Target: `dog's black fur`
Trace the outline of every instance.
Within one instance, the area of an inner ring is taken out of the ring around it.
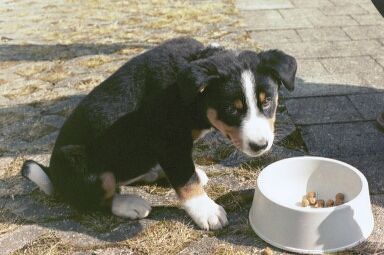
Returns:
[[[255,74],[258,91],[263,91],[270,98],[277,97],[277,87],[283,84],[289,89],[293,89],[296,64],[293,58],[279,51],[270,51],[257,54],[251,51],[244,51],[239,53],[221,48],[207,47],[192,38],[178,38],[166,42],[130,60],[89,94],[77,107],[66,121],[61,129],[52,154],[49,168],[44,168],[58,194],[77,208],[92,210],[102,208],[104,191],[101,187],[100,174],[108,171],[114,174],[118,183],[138,176],[146,172],[159,162],[171,184],[175,188],[185,185],[194,173],[195,169],[191,155],[193,140],[191,136],[191,129],[209,129],[211,125],[207,118],[206,113],[208,107],[216,109],[218,113],[218,118],[230,126],[239,127],[247,109],[235,110],[231,106],[234,99],[244,97],[239,82],[242,70],[249,69]],[[263,113],[268,117],[273,117],[276,110],[276,103],[272,102],[273,106]],[[27,171],[27,165],[31,162],[26,162],[23,170]]]

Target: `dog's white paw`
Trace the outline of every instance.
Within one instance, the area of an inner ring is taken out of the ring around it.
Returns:
[[[198,196],[194,197],[184,202],[183,207],[190,216],[199,227],[206,230],[216,230],[222,228],[228,224],[227,216],[225,211],[223,207],[217,204],[210,198],[205,194]]]
[[[204,186],[208,183],[209,179],[205,172],[199,168],[197,167],[195,167],[195,171],[199,179],[201,185]]]
[[[115,194],[113,198],[112,205],[112,213],[116,215],[117,216],[132,219],[139,219],[144,218],[148,216],[151,210],[151,207],[149,203],[145,200],[138,196],[134,195],[125,195]]]

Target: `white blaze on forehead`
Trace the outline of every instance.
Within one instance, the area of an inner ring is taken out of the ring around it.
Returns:
[[[250,70],[245,70],[241,76],[242,82],[241,82],[245,97],[247,106],[247,114],[242,124],[242,131],[243,151],[248,154],[253,156],[256,154],[250,149],[249,144],[250,142],[261,146],[268,143],[266,150],[269,150],[272,144],[273,140],[273,132],[271,129],[268,119],[262,114],[257,106],[257,97],[255,91],[256,84],[255,83],[255,78],[253,74]]]
[[[254,86],[255,88],[255,80],[253,75],[251,71],[248,70],[243,72],[241,76],[242,80],[242,84],[246,100],[246,102],[248,106],[248,111],[247,118],[251,116],[256,115],[258,110],[257,106],[257,102],[256,100]]]

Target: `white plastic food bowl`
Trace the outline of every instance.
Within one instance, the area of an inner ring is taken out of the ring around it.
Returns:
[[[352,247],[367,239],[373,230],[374,222],[371,207],[367,180],[357,169],[345,163],[332,159],[317,157],[297,157],[282,160],[267,166],[261,173],[258,178],[253,201],[249,216],[251,226],[258,236],[272,245],[285,250],[301,253],[317,254],[344,250]],[[310,191],[317,191],[319,199],[335,199],[336,193],[344,193],[346,203],[335,207],[321,208],[301,207],[301,199]]]

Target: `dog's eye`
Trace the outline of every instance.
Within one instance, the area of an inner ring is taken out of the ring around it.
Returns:
[[[227,110],[229,114],[233,115],[237,115],[239,112],[239,111],[236,107],[232,106],[228,106]]]
[[[272,99],[269,97],[267,97],[262,104],[263,109],[266,110],[270,108],[272,103]]]

